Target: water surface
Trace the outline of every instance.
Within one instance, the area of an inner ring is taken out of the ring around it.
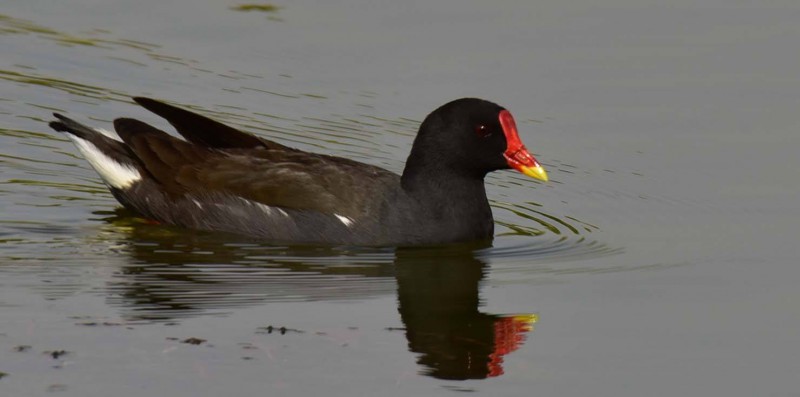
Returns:
[[[800,367],[798,234],[800,67],[800,7],[793,2],[588,1],[547,3],[302,1],[251,8],[211,1],[132,2],[72,1],[11,1],[0,12],[0,395],[131,396],[307,395],[442,396],[472,391],[482,395],[705,396],[797,395],[796,374]],[[515,114],[523,140],[547,169],[552,181],[543,184],[512,172],[496,172],[486,179],[498,235],[490,245],[465,244],[421,249],[278,246],[252,239],[151,225],[120,209],[98,177],[66,139],[45,127],[54,111],[106,129],[115,117],[135,117],[165,129],[170,126],[130,101],[131,95],[161,98],[295,148],[349,157],[400,173],[419,122],[434,108],[457,97],[478,96],[498,102]]]

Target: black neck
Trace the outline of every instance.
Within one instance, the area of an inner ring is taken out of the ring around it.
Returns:
[[[460,173],[447,173],[440,169],[430,173],[424,173],[412,172],[407,168],[402,177],[401,182],[403,189],[417,205],[417,209],[424,219],[420,219],[421,227],[428,229],[434,234],[443,234],[457,237],[462,240],[475,239],[488,239],[492,237],[494,228],[492,212],[487,199],[483,177],[478,177]]]

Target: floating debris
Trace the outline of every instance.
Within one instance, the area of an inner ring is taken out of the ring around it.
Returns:
[[[186,339],[180,342],[183,343],[197,345],[199,345],[206,342],[206,341],[207,340],[198,338],[191,337],[187,339]]]
[[[70,354],[71,353],[65,350],[54,350],[52,351],[46,351],[43,353],[49,355],[54,359],[58,359],[63,356]]]
[[[237,11],[248,12],[254,11],[259,12],[274,13],[283,7],[271,4],[241,4],[239,5],[230,7],[230,9]]]
[[[92,327],[99,326],[109,326],[107,327],[122,326],[126,324],[124,324],[115,322],[111,322],[105,321],[107,322],[88,322],[76,323],[76,325]]]
[[[272,334],[273,332],[277,333],[279,332],[282,336],[288,332],[297,333],[304,333],[304,331],[298,329],[294,329],[281,326],[282,327],[276,327],[271,325],[266,327],[258,327],[257,334]]]

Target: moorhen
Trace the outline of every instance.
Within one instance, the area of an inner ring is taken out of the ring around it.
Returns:
[[[116,133],[83,125],[59,114],[49,127],[66,134],[101,177],[117,200],[125,207],[152,221],[202,230],[232,232],[280,243],[312,243],[358,245],[426,245],[489,239],[493,237],[494,224],[484,185],[484,177],[490,171],[513,168],[531,177],[547,181],[546,172],[522,144],[513,118],[509,111],[491,102],[473,98],[458,99],[441,106],[425,118],[415,139],[402,176],[378,167],[339,157],[304,152],[238,130],[197,114],[152,99],[136,97],[137,103],[169,121],[186,140],[179,139],[136,119],[120,118],[113,121]]]

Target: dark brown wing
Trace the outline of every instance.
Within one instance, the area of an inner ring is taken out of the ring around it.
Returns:
[[[216,157],[180,174],[178,181],[185,185],[212,186],[244,198],[268,205],[294,209],[310,210],[351,217],[356,217],[381,201],[377,194],[386,190],[380,185],[400,182],[398,176],[382,169],[340,158],[301,152],[288,152],[267,150],[255,156],[251,153],[230,153],[222,157]]]
[[[215,149],[190,143],[171,136],[142,122],[131,119],[116,119],[114,125],[118,133],[130,147],[150,174],[170,193],[179,195],[187,193],[226,193],[271,206],[302,210],[311,210],[355,218],[377,202],[372,192],[382,192],[375,185],[396,183],[398,176],[382,169],[342,158],[320,155],[293,150],[289,151],[262,147],[254,148]]]
[[[176,176],[183,168],[202,161],[211,153],[210,149],[181,140],[138,120],[125,118],[114,119],[115,130],[144,166],[150,175],[169,193],[179,195],[189,191],[188,187],[182,185],[176,180]]]

